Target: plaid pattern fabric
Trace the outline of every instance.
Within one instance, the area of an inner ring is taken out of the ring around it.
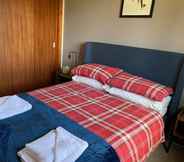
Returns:
[[[140,77],[130,74],[126,72],[123,72],[118,75],[108,80],[108,85],[122,89],[130,92],[138,94],[157,101],[161,101],[166,97],[172,94],[173,92],[172,88],[167,87],[162,85]]]
[[[29,93],[31,95],[42,101],[58,111],[63,113],[67,116],[86,128],[90,130],[101,137],[109,143],[115,150],[119,157],[121,162],[143,162],[150,153],[152,151],[162,142],[164,141],[164,127],[162,118],[159,113],[153,110],[145,108],[117,97],[108,94],[102,91],[97,90],[89,86],[72,81],[62,84],[34,91]]]
[[[80,65],[74,68],[71,73],[73,74],[71,75],[76,75],[83,76],[95,79],[103,83],[104,85],[107,81],[107,80],[118,74],[123,71],[121,69],[108,66],[97,64],[83,64],[85,65]]]

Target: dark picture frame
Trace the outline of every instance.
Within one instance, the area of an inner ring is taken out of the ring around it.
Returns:
[[[123,13],[124,9],[124,4],[125,6],[126,1],[131,1],[129,0],[122,0],[120,12],[120,18],[152,18],[153,14],[153,12],[155,4],[155,0],[150,0],[151,2],[150,11],[149,9],[149,14],[125,14]],[[141,7],[145,7],[144,0],[134,0],[135,2],[140,3],[140,7],[143,8]],[[139,12],[138,10],[137,13]]]

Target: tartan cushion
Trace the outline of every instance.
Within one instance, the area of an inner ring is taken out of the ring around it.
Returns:
[[[83,76],[95,79],[103,83],[103,84],[107,82],[108,80],[121,72],[123,71],[121,69],[112,67],[99,64],[83,64],[85,65],[80,65],[71,70],[72,75],[76,75]]]
[[[119,88],[130,92],[138,94],[157,101],[161,101],[166,97],[172,94],[173,93],[173,89],[160,84],[154,82],[131,74],[126,72],[123,72],[107,81],[110,86],[111,86]]]

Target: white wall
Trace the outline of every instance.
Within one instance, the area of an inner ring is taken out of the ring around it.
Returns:
[[[180,52],[184,53],[184,10],[183,8],[184,4],[184,0],[157,0],[155,6],[154,11],[153,18],[119,18],[121,0],[65,0],[65,20],[64,43],[64,47],[63,62],[66,63],[68,62],[67,56],[70,51],[79,51],[81,44],[87,41],[96,41],[112,43],[126,45],[157,49]]]

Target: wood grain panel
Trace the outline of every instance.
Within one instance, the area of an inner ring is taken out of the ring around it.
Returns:
[[[58,25],[58,12],[59,1],[57,0],[0,0],[0,25],[0,45],[0,95],[14,94],[15,93],[30,90],[41,87],[46,86],[51,84],[54,74],[59,65],[58,49],[52,47],[52,43],[54,42],[58,43]]]

